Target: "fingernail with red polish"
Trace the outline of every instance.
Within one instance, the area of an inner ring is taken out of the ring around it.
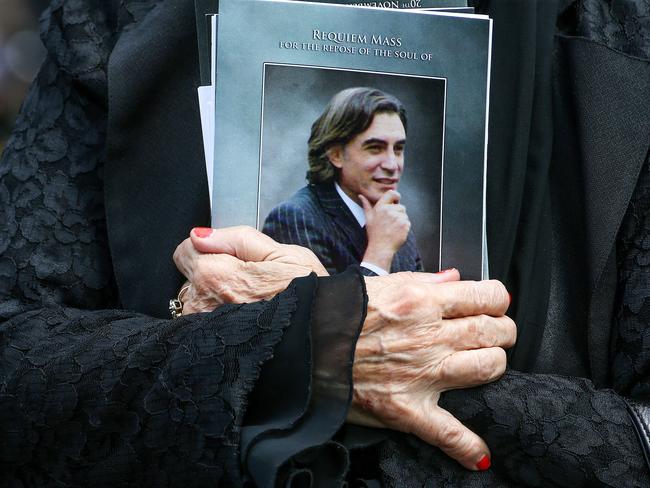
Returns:
[[[509,291],[508,293],[509,299],[509,305],[512,304],[512,295]]]
[[[437,274],[443,274],[451,272],[455,270],[455,268],[450,268],[448,269],[442,270],[438,272],[434,273]]]
[[[490,468],[491,464],[491,463],[490,459],[488,455],[484,455],[479,461],[476,465],[477,469],[481,471],[484,471]]]
[[[201,238],[205,238],[211,235],[214,229],[210,228],[202,227],[198,227],[193,229],[193,232],[197,237]]]

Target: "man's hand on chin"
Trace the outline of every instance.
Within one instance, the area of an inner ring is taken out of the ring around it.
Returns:
[[[366,228],[368,244],[362,260],[375,265],[390,273],[392,261],[395,254],[407,240],[411,224],[404,206],[399,203],[401,198],[400,194],[394,190],[388,190],[373,206],[364,195],[359,195],[366,217]]]

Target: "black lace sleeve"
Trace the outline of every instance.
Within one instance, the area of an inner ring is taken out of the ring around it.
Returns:
[[[241,481],[238,450],[239,438],[246,401],[264,361],[268,360],[295,308],[295,293],[290,289],[269,302],[242,306],[226,306],[213,313],[192,315],[175,320],[161,320],[118,310],[89,311],[53,306],[19,314],[0,325],[0,429],[4,438],[0,450],[0,468],[4,480],[19,486],[181,486],[239,485]]]

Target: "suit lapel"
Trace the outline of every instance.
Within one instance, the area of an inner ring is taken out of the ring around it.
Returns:
[[[615,251],[616,237],[650,145],[650,97],[650,62],[624,55],[594,42],[578,38],[564,38],[559,41],[570,74],[563,77],[569,80],[573,100],[582,169],[586,227],[585,232],[590,291],[589,347],[592,375],[595,379],[603,381],[607,375],[609,355],[605,344],[609,344],[610,330],[603,324],[610,323],[616,282]]]
[[[365,252],[367,244],[366,230],[359,226],[358,222],[350,210],[338,194],[333,183],[314,185],[315,192],[323,209],[332,219],[341,235],[345,237],[349,244],[355,250],[355,254],[362,258]]]
[[[209,224],[209,206],[196,91],[199,77],[193,3],[189,0],[165,0],[152,9],[141,22],[123,33],[117,42],[108,64],[109,110],[107,152],[105,175],[105,201],[108,232],[115,274],[123,307],[158,316],[168,316],[167,301],[177,293],[181,279],[172,261],[173,249],[187,236],[192,226]]]

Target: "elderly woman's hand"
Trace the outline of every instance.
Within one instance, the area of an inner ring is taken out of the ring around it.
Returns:
[[[281,244],[252,228],[243,226],[220,229],[198,228],[192,230],[190,237],[179,245],[174,254],[174,260],[178,268],[191,285],[183,297],[183,313],[208,312],[225,303],[246,303],[269,299],[285,289],[294,278],[308,275],[313,272],[320,276],[328,276],[327,272],[313,252],[300,246]]]
[[[498,281],[460,281],[456,269],[443,273],[450,281],[441,284],[439,274],[415,273],[399,273],[387,276],[366,278],[368,298],[368,313],[356,347],[353,373],[354,385],[353,404],[348,416],[349,421],[369,426],[386,427],[416,435],[425,441],[438,447],[469,469],[487,469],[490,464],[490,452],[484,441],[437,404],[441,391],[470,387],[494,381],[502,375],[506,366],[506,356],[503,348],[512,346],[516,339],[515,323],[505,315],[510,299],[505,287]]]
[[[516,338],[515,323],[504,315],[509,305],[509,295],[499,281],[461,282],[458,271],[450,270],[441,273],[398,273],[387,276],[366,278],[368,301],[367,315],[355,351],[353,371],[353,401],[347,420],[362,425],[384,427],[414,434],[430,444],[437,446],[469,469],[486,469],[490,463],[490,452],[484,441],[438,405],[441,392],[488,383],[500,377],[506,368],[505,348],[513,345]],[[211,310],[225,302],[241,303],[270,298],[285,288],[293,278],[315,272],[320,276],[328,274],[312,252],[299,246],[282,245],[251,228],[238,227],[223,229],[194,229],[189,239],[180,244],[174,256],[177,266],[193,285],[187,295],[185,312]]]

